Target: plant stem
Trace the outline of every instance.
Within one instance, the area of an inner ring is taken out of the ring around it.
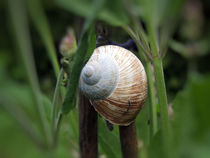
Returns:
[[[52,105],[53,103],[51,118],[52,116],[52,130],[54,135],[56,129],[57,128],[55,124],[56,124],[56,118],[58,117],[56,117],[58,113],[58,101],[59,93],[61,88],[61,84],[64,72],[63,68],[61,68],[61,69],[58,76],[56,85],[54,94],[53,98],[53,102]]]
[[[166,90],[165,86],[164,75],[163,71],[162,60],[159,49],[158,45],[157,36],[157,28],[153,23],[152,16],[150,15],[148,23],[148,30],[152,52],[153,60],[152,60],[154,67],[155,80],[157,91],[158,100],[160,109],[161,121],[162,137],[163,147],[164,149],[163,150],[166,158],[168,158],[170,153],[169,149],[170,150],[171,149],[169,141],[169,130],[168,111],[168,107]]]
[[[154,62],[154,67],[156,82],[158,94],[158,97],[160,105],[160,110],[162,114],[162,117],[161,115],[163,125],[162,125],[166,132],[167,130],[168,132],[168,110],[167,99],[165,85],[163,70],[162,65],[162,60],[158,58],[155,58],[153,62]]]
[[[153,61],[154,67],[155,76],[156,80],[156,83],[158,95],[159,104],[161,117],[161,123],[162,131],[163,141],[165,149],[164,150],[166,154],[166,158],[168,155],[169,149],[168,151],[169,143],[169,130],[168,113],[168,109],[167,98],[165,84],[163,70],[162,64],[162,60],[160,58],[156,57]]]
[[[80,157],[83,158],[97,158],[98,156],[98,151],[97,124],[97,113],[93,107],[90,103],[88,99],[80,92],[79,95],[79,135],[80,153]]]
[[[138,146],[136,130],[136,123],[134,122],[129,125],[127,126],[119,126],[120,138],[122,154],[123,154],[123,158],[138,158]]]
[[[149,93],[150,107],[150,119],[151,125],[150,132],[150,136],[152,136],[156,133],[157,129],[157,119],[156,108],[155,93],[155,89],[154,85],[152,72],[151,68],[151,64],[149,60],[146,58],[152,58],[150,53],[150,56],[147,55],[146,57],[144,54],[145,49],[142,49],[142,45],[140,44],[140,40],[138,38],[134,33],[129,27],[123,27],[126,32],[131,36],[136,43],[138,48],[140,58],[145,62],[145,68],[147,76],[148,82]],[[146,46],[144,47],[146,47],[148,52],[149,52],[149,48]],[[146,41],[142,42],[145,44],[146,44]],[[142,37],[143,39],[143,34]]]
[[[150,118],[150,140],[153,140],[151,139],[157,131],[157,112],[156,103],[155,88],[153,78],[153,73],[151,68],[151,64],[150,62],[146,62],[145,69],[147,73],[148,84],[148,88],[149,102]]]

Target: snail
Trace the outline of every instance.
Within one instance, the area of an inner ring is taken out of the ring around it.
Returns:
[[[143,66],[140,60],[130,51],[118,46],[110,45],[102,46],[95,49],[92,55],[82,70],[80,76],[80,82],[79,86],[83,94],[88,98],[95,109],[103,118],[113,124],[122,125],[126,126],[133,122],[145,102],[147,94],[147,79],[145,71]]]

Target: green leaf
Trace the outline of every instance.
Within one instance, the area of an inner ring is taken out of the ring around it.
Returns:
[[[88,61],[92,54],[96,46],[96,35],[94,27],[93,27],[90,29],[88,41],[89,45],[88,51],[85,57],[84,64]]]
[[[27,3],[28,3],[28,7],[31,18],[42,39],[44,44],[45,44],[46,49],[53,67],[54,71],[56,75],[57,76],[59,72],[59,65],[57,59],[55,47],[53,43],[53,39],[51,33],[49,25],[40,0],[28,0]]]
[[[93,52],[94,47],[95,49],[96,44],[95,35],[93,32],[93,28],[89,30],[91,31],[85,33],[82,38],[78,46],[78,49],[75,55],[68,83],[67,90],[64,100],[62,109],[64,113],[67,113],[76,106],[76,99],[78,83],[80,75],[80,73],[84,65],[86,60],[89,59],[89,58]],[[87,48],[88,46],[88,50]]]
[[[80,73],[82,69],[84,64],[83,63],[85,58],[86,52],[87,54],[88,38],[88,34],[86,31],[82,38],[78,46],[78,48],[75,54],[74,60],[73,63],[69,77],[66,94],[64,98],[63,104],[62,106],[62,110],[64,114],[66,114],[75,107],[75,98],[77,94],[77,90],[80,74]]]
[[[90,48],[92,50],[96,43],[88,43],[93,41],[88,39],[91,35],[91,27],[98,12],[103,5],[104,1],[103,0],[97,1],[96,1],[94,4],[95,8],[92,12],[91,14],[92,16],[86,21],[82,32],[82,36],[80,42],[79,42],[77,50],[74,57],[73,64],[71,69],[71,73],[70,73],[67,87],[67,91],[63,102],[62,111],[65,115],[66,114],[76,106],[76,102],[77,90],[79,81],[80,73],[84,65],[85,58]]]

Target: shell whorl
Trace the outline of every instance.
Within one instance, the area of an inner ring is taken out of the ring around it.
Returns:
[[[147,94],[147,79],[145,71],[143,66],[139,59],[130,51],[118,46],[108,45],[99,47],[94,50],[93,54],[83,69],[81,73],[80,82],[80,88],[83,93],[90,99],[92,104],[97,112],[104,118],[110,122],[114,124],[123,125],[128,125],[135,120],[136,117],[145,102]]]
[[[94,53],[83,69],[81,73],[80,84],[80,88],[81,90],[89,99],[94,100],[102,100],[106,98],[111,95],[114,90],[117,86],[117,85],[119,78],[119,69],[117,63],[114,58],[107,54],[102,54],[98,55],[97,53]]]

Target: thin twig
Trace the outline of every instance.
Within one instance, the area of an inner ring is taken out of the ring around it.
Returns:
[[[97,130],[98,132],[97,125],[97,113],[93,107],[90,103],[88,99],[80,92],[79,95],[79,135],[80,153],[80,157],[83,158],[97,158],[98,156],[98,151]]]
[[[120,136],[121,148],[123,156],[123,158],[137,158],[138,156],[138,149],[136,127],[136,123],[134,122],[132,123],[128,126],[119,126]]]

